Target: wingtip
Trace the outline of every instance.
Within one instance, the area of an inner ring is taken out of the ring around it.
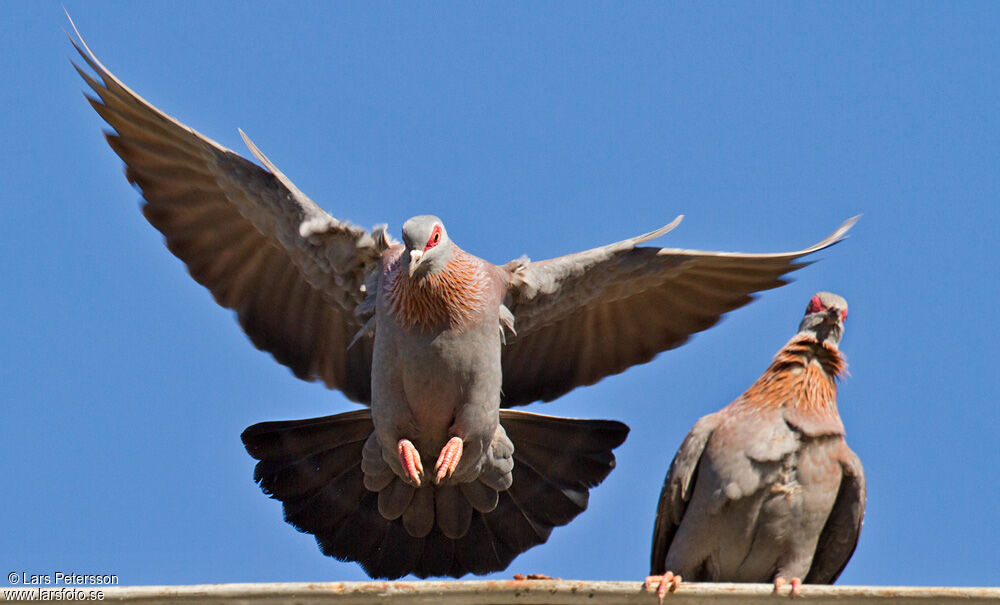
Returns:
[[[64,12],[67,18],[74,30],[76,30],[76,27],[67,9],[64,4],[60,5]],[[65,27],[64,30],[65,32]]]
[[[834,245],[848,238],[848,232],[858,221],[862,215],[858,214],[846,220],[832,233],[816,244],[802,251],[798,256],[802,256],[816,252]]]
[[[67,31],[63,28],[70,42],[78,53],[84,60],[99,76],[107,85],[109,79],[114,79],[110,72],[97,57],[95,53],[91,50],[66,9],[63,7],[65,13],[72,29],[76,37],[76,39]],[[71,60],[70,62],[79,70],[80,68]]]
[[[305,197],[302,193],[277,167],[273,162],[268,159],[250,139],[240,127],[238,131],[245,144],[257,160],[288,189],[294,194]]]
[[[635,245],[647,242],[660,237],[673,230],[680,224],[684,217],[684,214],[679,214],[674,220],[660,228],[645,234],[634,239],[632,243]]]
[[[848,219],[840,226],[839,230],[845,233],[850,229],[862,218],[863,214],[860,213]]]
[[[238,131],[244,143],[254,156],[269,170],[274,174],[277,170],[273,164],[260,150],[252,141],[248,136],[241,128],[237,128]]]
[[[63,30],[76,49],[83,54],[79,46],[81,45],[96,61],[96,57],[94,54],[89,48],[76,25],[65,6],[62,6],[65,14],[73,31],[76,36],[76,41],[64,27]],[[76,45],[78,39],[80,45]]]
[[[679,214],[669,223],[665,225],[652,233],[656,233],[655,237],[659,237],[671,231],[677,227],[681,223],[684,218],[684,214]]]
[[[847,233],[861,218],[863,214],[858,214],[843,222],[837,229],[837,230],[826,239],[835,243],[849,237]]]

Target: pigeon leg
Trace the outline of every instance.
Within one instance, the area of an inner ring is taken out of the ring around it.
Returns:
[[[665,596],[668,591],[672,593],[675,592],[682,581],[682,576],[676,575],[670,571],[666,571],[664,575],[660,575],[648,576],[644,582],[644,590],[649,590],[654,583],[658,583],[657,594],[660,603],[662,604]]]
[[[435,483],[440,484],[445,478],[450,477],[458,465],[463,451],[463,440],[459,437],[452,437],[445,445],[441,451],[435,466]]]
[[[423,470],[419,452],[416,449],[412,442],[407,439],[401,439],[398,443],[398,451],[400,458],[401,465],[406,472],[411,483],[418,488],[421,484],[421,477]]]
[[[801,579],[797,577],[793,577],[790,582],[779,576],[774,581],[774,592],[778,593],[781,588],[790,583],[791,585],[790,597],[794,598],[801,595],[801,587],[802,583]]]

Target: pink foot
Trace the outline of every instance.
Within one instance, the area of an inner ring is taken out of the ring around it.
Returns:
[[[774,592],[778,593],[781,588],[790,583],[791,585],[791,589],[789,594],[790,598],[801,596],[801,589],[802,583],[801,578],[793,577],[790,582],[785,580],[783,577],[777,577],[774,581]]]
[[[660,603],[662,604],[665,596],[668,591],[672,593],[676,591],[682,581],[682,576],[676,575],[669,571],[661,576],[655,575],[647,577],[644,582],[644,590],[648,591],[653,584],[658,584],[657,591],[657,595]]]
[[[463,451],[463,442],[461,438],[457,437],[452,437],[445,445],[442,449],[435,466],[435,483],[439,484],[444,479],[451,476],[458,465]]]
[[[402,467],[407,474],[412,484],[418,487],[421,485],[421,477],[423,470],[419,452],[416,449],[412,442],[406,439],[401,439],[398,443],[398,451]]]

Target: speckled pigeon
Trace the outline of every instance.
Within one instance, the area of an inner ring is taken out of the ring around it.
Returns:
[[[832,584],[847,564],[857,544],[865,510],[865,479],[860,461],[846,443],[836,401],[836,380],[846,372],[846,363],[838,348],[848,310],[844,298],[822,291],[811,298],[797,334],[778,352],[767,371],[740,397],[721,410],[700,419],[683,442],[670,467],[660,496],[653,539],[649,584],[657,583],[661,602],[668,586],[675,590],[680,580],[732,582],[775,582],[775,590],[791,581],[793,595],[799,594],[801,583]]]
[[[371,409],[324,418],[254,425],[242,434],[247,451],[259,461],[255,477],[265,491],[283,502],[286,520],[316,537],[324,554],[359,562],[372,577],[481,574],[505,568],[517,554],[546,540],[552,527],[566,524],[587,507],[589,491],[614,468],[613,449],[625,439],[628,427],[616,422],[554,418],[502,409],[550,399],[648,360],[716,323],[722,314],[751,302],[753,293],[783,285],[782,275],[804,265],[795,260],[841,240],[853,220],[813,247],[785,254],[730,254],[638,246],[673,229],[678,221],[644,236],[542,262],[520,259],[498,267],[459,249],[438,217],[418,216],[405,222],[399,244],[382,228],[366,231],[330,216],[303,194],[244,136],[260,167],[171,118],[132,92],[87,50],[76,47],[101,81],[78,69],[97,96],[90,103],[114,130],[106,139],[126,165],[126,176],[145,197],[144,216],[165,236],[167,246],[223,307],[233,309],[250,340],[304,380],[320,380]]]

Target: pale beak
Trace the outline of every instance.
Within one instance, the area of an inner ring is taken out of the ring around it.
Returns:
[[[423,250],[410,250],[409,276],[412,276],[420,265],[422,258],[424,254]]]

